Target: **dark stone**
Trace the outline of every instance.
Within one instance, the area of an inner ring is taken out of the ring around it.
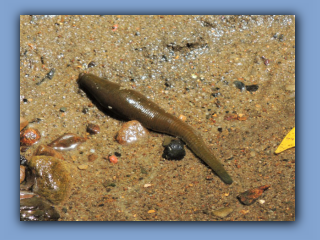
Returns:
[[[56,210],[49,202],[37,196],[35,196],[31,198],[20,199],[20,221],[57,221],[60,217],[59,213]]]
[[[92,61],[88,64],[88,68],[95,67],[97,64],[93,61]]]
[[[258,90],[259,86],[257,85],[247,85],[246,88],[246,90],[250,92],[254,92]]]
[[[246,90],[245,89],[245,84],[240,81],[235,81],[233,82],[236,87],[237,88],[241,90],[242,91]]]
[[[167,159],[170,160],[182,160],[186,153],[184,148],[184,144],[178,139],[174,139],[166,146],[165,147],[162,157]]]

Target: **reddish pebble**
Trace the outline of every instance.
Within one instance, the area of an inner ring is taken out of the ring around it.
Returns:
[[[264,185],[262,186],[248,190],[242,193],[237,197],[242,204],[246,205],[250,205],[254,203],[262,194],[262,193],[270,187],[270,185]]]
[[[53,149],[62,151],[66,150],[70,150],[74,149],[80,144],[86,140],[85,138],[78,136],[75,134],[71,133],[67,133],[65,134],[48,144],[48,146],[53,148]]]
[[[30,128],[23,130],[20,134],[20,145],[23,146],[30,146],[36,143],[41,137],[41,136],[38,130],[37,129]]]
[[[100,132],[100,128],[99,126],[95,124],[89,123],[87,127],[87,132],[91,134],[98,134]]]
[[[148,130],[141,125],[141,123],[135,120],[131,121],[130,121],[124,124],[117,134],[116,139],[120,144],[130,144],[135,142],[139,140],[140,139],[144,138],[147,136]]]
[[[109,156],[109,161],[114,164],[116,164],[118,162],[118,158],[114,155],[110,155],[112,156]]]

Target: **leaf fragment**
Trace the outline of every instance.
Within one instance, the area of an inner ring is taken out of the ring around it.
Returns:
[[[286,136],[282,141],[280,145],[278,147],[275,152],[277,154],[281,152],[290,148],[295,147],[295,126]]]

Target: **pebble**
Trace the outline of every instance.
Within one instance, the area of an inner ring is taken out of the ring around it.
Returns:
[[[92,61],[88,64],[88,68],[95,67],[97,65],[96,62]]]
[[[184,145],[181,140],[177,139],[172,139],[170,143],[166,145],[163,152],[162,157],[169,160],[179,160],[183,159],[186,154],[184,147]]]
[[[255,188],[253,188],[242,193],[237,196],[238,200],[243,204],[246,205],[250,205],[254,203],[262,194],[262,193],[270,187],[270,185],[265,185]]]
[[[33,197],[25,198],[20,199],[20,221],[57,221],[60,217],[59,213],[56,210],[49,202],[42,198],[36,195],[31,196]]]
[[[237,88],[241,90],[242,91],[246,90],[245,89],[245,84],[240,81],[235,81],[233,82],[236,87]]]
[[[179,115],[179,119],[183,121],[184,122],[185,122],[187,118],[185,118],[187,117],[183,115]]]
[[[23,146],[30,146],[36,143],[40,140],[41,136],[39,131],[37,129],[31,128],[27,128],[29,129],[26,129],[21,132],[20,133],[20,145]]]
[[[79,164],[78,169],[82,170],[86,170],[88,167],[88,165],[80,165]]]
[[[33,187],[33,191],[51,202],[55,204],[62,202],[67,199],[70,193],[71,184],[72,180],[69,167],[66,162],[51,156],[33,156],[29,162],[29,166],[35,174],[35,182]]]
[[[108,157],[109,161],[114,164],[118,163],[118,158],[114,155],[112,155]]]
[[[87,127],[86,131],[91,134],[98,134],[100,131],[100,129],[99,125],[94,124],[90,123],[89,123]]]
[[[29,122],[24,118],[22,117],[20,117],[20,131],[27,126]]]
[[[124,145],[129,144],[131,144],[146,137],[148,133],[148,130],[141,125],[141,123],[135,120],[127,122],[126,122],[122,127],[117,134],[116,139],[118,142],[119,143]]]
[[[39,155],[51,156],[59,159],[64,160],[64,159],[63,155],[59,152],[48,146],[42,144],[38,146],[34,153],[34,156],[41,156]]]
[[[88,157],[88,161],[91,162],[95,161],[98,157],[98,155],[94,154],[90,154]]]
[[[295,91],[295,84],[289,84],[285,86],[286,91]]]
[[[65,133],[65,134],[56,139],[49,144],[48,145],[48,146],[54,148],[52,149],[63,151],[75,149],[78,145],[86,141],[86,139],[75,134],[71,133]]]
[[[254,92],[258,90],[259,86],[257,85],[246,85],[246,90],[250,92]]]
[[[20,183],[22,183],[25,179],[25,173],[26,167],[22,165],[20,165]]]
[[[218,217],[223,218],[227,217],[228,215],[234,211],[232,208],[228,207],[224,207],[224,208],[219,209],[212,212],[212,214]]]
[[[26,166],[28,161],[27,160],[23,155],[20,155],[20,165]]]

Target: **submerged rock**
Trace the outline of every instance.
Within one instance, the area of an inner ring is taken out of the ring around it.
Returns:
[[[20,221],[57,221],[60,217],[59,213],[56,210],[50,203],[36,195],[29,194],[33,197],[25,198],[20,199]]]
[[[20,133],[20,145],[23,146],[30,146],[34,144],[40,140],[41,136],[38,130],[37,129],[29,128],[27,129],[26,129],[21,132]]]
[[[122,127],[117,134],[116,139],[120,144],[130,144],[135,142],[146,137],[148,133],[148,130],[141,125],[141,123],[135,120],[127,122],[122,126]]]
[[[65,134],[56,139],[49,144],[48,145],[48,146],[54,148],[52,149],[63,151],[75,149],[78,145],[86,141],[86,139],[75,134],[71,133],[65,133]]]
[[[55,204],[62,202],[69,196],[71,185],[71,177],[69,168],[66,162],[60,160],[56,158],[49,156],[33,156],[29,162],[29,166],[35,174],[35,182],[33,187],[33,191],[38,194],[42,196],[51,202]]]
[[[99,125],[94,124],[90,123],[87,125],[87,132],[91,134],[98,134],[100,132],[100,128]]]
[[[51,156],[59,159],[64,160],[64,159],[63,155],[59,152],[48,146],[42,144],[38,146],[34,153],[34,156],[41,156],[39,155]]]

